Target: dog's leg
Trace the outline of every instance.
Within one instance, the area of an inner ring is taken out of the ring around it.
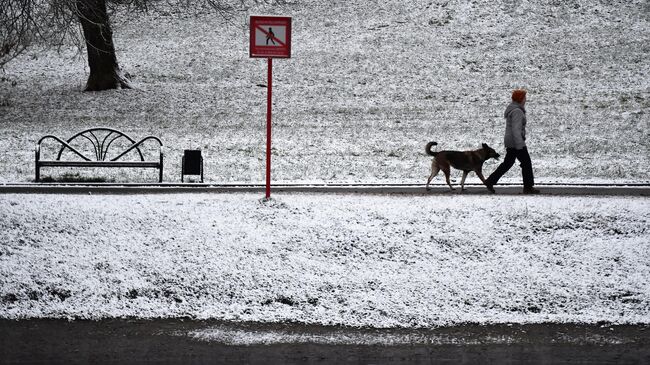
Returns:
[[[487,188],[490,193],[494,194],[495,192],[493,185],[489,184],[487,180],[483,176],[481,168],[478,169],[474,171],[476,172],[476,173],[483,183]]]
[[[432,162],[432,170],[431,174],[428,179],[426,185],[426,190],[430,190],[429,185],[431,181],[438,173],[440,169],[435,159]]]
[[[461,192],[465,190],[464,187],[464,183],[469,172],[470,171],[463,171],[463,175],[461,181]]]
[[[480,178],[483,183],[483,184],[487,186],[486,181],[482,173],[482,171],[479,167],[479,169],[475,170],[475,172],[479,178]]]
[[[449,166],[444,166],[443,165],[442,170],[445,175],[446,181],[448,185],[452,191],[455,190],[451,184],[450,179],[450,170]]]

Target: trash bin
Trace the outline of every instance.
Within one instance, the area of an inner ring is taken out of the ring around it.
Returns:
[[[201,183],[203,183],[203,160],[201,150],[184,150],[184,154],[182,160],[182,168],[181,181],[184,182],[184,175],[201,175]]]

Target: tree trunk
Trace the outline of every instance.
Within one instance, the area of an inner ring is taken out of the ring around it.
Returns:
[[[85,39],[87,50],[90,73],[85,90],[88,91],[98,91],[110,89],[131,88],[129,81],[124,77],[118,65],[113,42],[112,32],[109,21],[106,4],[105,0],[77,0],[77,8]]]

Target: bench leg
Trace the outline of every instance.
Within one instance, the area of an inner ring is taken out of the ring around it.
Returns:
[[[161,150],[160,156],[160,160],[159,177],[159,183],[162,183],[163,179],[163,154]]]
[[[40,154],[39,146],[37,146],[35,150],[35,181],[38,182],[40,178],[39,160]]]

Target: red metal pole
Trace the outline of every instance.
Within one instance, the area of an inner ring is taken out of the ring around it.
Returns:
[[[268,82],[267,105],[267,135],[266,158],[266,199],[270,199],[271,189],[271,136],[272,114],[272,58],[268,58]]]

